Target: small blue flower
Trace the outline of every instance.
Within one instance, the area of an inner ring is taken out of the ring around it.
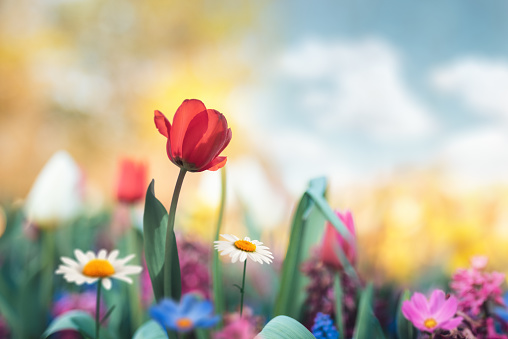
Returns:
[[[497,306],[494,311],[500,318],[506,322],[507,320],[508,322],[508,308],[505,306]],[[503,297],[504,304],[507,305],[508,305],[508,292],[506,292]]]
[[[328,314],[324,314],[320,312],[318,312],[314,320],[314,324],[311,330],[313,335],[318,339],[338,339],[339,335],[337,330],[333,324],[333,322]]]
[[[214,326],[219,320],[219,316],[213,314],[213,306],[210,301],[202,300],[194,294],[187,294],[182,297],[180,304],[169,299],[164,299],[158,304],[150,308],[149,312],[151,317],[160,324],[163,328],[180,332],[186,332],[196,328],[206,328]]]

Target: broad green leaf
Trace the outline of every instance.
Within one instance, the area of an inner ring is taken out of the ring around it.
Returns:
[[[277,316],[267,323],[259,335],[263,339],[315,339],[314,335],[310,332],[300,323],[294,319],[286,316]]]
[[[405,290],[402,294],[399,302],[396,321],[397,323],[397,334],[399,339],[415,339],[417,336],[417,332],[411,322],[405,318],[401,311],[402,305],[405,300],[409,300],[411,294],[409,290]]]
[[[301,274],[300,270],[300,265],[306,258],[304,257],[309,251],[312,246],[319,241],[324,228],[325,220],[330,220],[342,235],[346,238],[351,238],[350,233],[333,211],[328,204],[325,198],[326,190],[326,179],[322,178],[311,180],[308,190],[303,194],[293,218],[289,242],[283,266],[279,291],[276,301],[274,314],[279,315],[287,315],[296,318],[300,318],[302,305],[305,297],[304,289],[309,279]],[[347,273],[355,279],[357,276],[355,271],[347,260],[342,249],[338,249],[339,254]]]
[[[93,338],[95,331],[95,321],[90,314],[82,311],[75,310],[67,312],[53,320],[46,330],[43,334],[41,338],[44,339],[57,332],[65,330],[74,330],[84,334],[88,337]]]
[[[133,338],[131,339],[167,339],[168,337],[166,333],[162,327],[156,322],[152,320],[150,320],[142,325],[134,334]]]
[[[218,314],[223,314],[225,310],[222,277],[222,269],[219,257],[219,252],[216,250],[213,251],[212,268],[213,296],[215,311]],[[215,240],[219,240],[220,230],[222,224],[226,200],[227,185],[226,184],[226,172],[224,166],[221,170],[221,196],[218,219],[216,229]],[[222,317],[216,326],[219,330],[223,325]]]
[[[154,181],[153,179],[147,190],[145,202],[143,222],[144,245],[146,262],[152,284],[155,297],[158,303],[164,296],[164,260],[167,225],[168,216],[165,208],[159,200],[154,196]]]
[[[340,274],[335,274],[334,281],[335,304],[335,319],[337,327],[339,334],[339,339],[345,339],[345,330],[343,318],[343,306],[342,308],[343,300],[343,292],[340,278]]]
[[[384,335],[381,327],[377,319],[374,314],[372,309],[373,291],[373,287],[372,283],[369,283],[361,295],[353,339],[370,339],[374,338],[379,339],[384,339]]]

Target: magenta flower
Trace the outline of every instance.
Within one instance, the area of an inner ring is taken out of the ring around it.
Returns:
[[[402,313],[408,320],[412,322],[415,327],[422,331],[428,332],[432,332],[437,329],[452,330],[456,328],[462,321],[463,317],[454,317],[455,313],[457,312],[458,302],[454,295],[447,299],[446,300],[445,293],[441,290],[434,290],[431,295],[430,300],[428,300],[423,294],[416,292],[411,299],[403,302],[402,309]]]
[[[470,313],[475,316],[479,314],[484,304],[491,301],[500,306],[504,306],[501,286],[505,279],[505,275],[498,272],[493,272],[489,273],[484,271],[487,261],[486,257],[473,257],[471,261],[471,268],[467,269],[458,269],[453,276],[450,286],[460,300],[459,305],[459,309],[465,312]]]

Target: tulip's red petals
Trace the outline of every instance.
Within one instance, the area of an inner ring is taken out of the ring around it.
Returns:
[[[171,138],[167,138],[166,148],[167,154],[169,158],[175,165],[180,166],[175,160],[175,157],[173,156],[172,151]]]
[[[206,132],[202,137],[199,143],[195,147],[192,158],[198,168],[202,168],[207,165],[220,154],[220,152],[224,149],[224,145],[227,140],[228,134],[227,122],[223,115],[217,111],[209,109],[207,110],[208,118],[208,128]],[[201,169],[197,171],[203,170]]]
[[[157,110],[155,110],[154,115],[154,121],[157,128],[160,133],[166,137],[169,138],[170,131],[171,129],[171,125],[169,121],[164,115],[163,113]]]
[[[195,116],[189,124],[186,133],[184,137],[181,156],[188,163],[194,164],[195,169],[207,164],[202,162],[199,152],[200,151],[196,149],[199,144],[203,142],[203,138],[207,131],[209,127],[209,116],[206,110]]]
[[[321,258],[324,263],[337,269],[337,270],[341,270],[343,268],[342,264],[337,256],[336,251],[341,247],[340,240],[338,240],[337,231],[331,223],[326,223],[325,230],[323,237],[323,241],[321,249]]]
[[[184,141],[185,136],[188,131],[190,122],[194,119],[195,116],[204,111],[206,111],[206,107],[200,100],[194,99],[187,99],[180,105],[175,114],[173,119],[173,123],[170,137],[173,151],[173,156],[182,157],[182,149]]]
[[[215,171],[225,166],[225,165],[227,161],[227,157],[216,157],[215,159],[211,161],[204,169],[203,167],[202,171],[207,170],[211,171]]]

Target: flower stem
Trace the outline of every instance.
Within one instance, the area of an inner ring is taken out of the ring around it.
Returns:
[[[164,296],[175,300],[179,300],[181,295],[181,276],[178,257],[178,252],[176,246],[176,241],[174,229],[175,218],[178,200],[185,175],[187,171],[185,169],[181,168],[178,176],[173,195],[169,211],[166,235],[164,263]]]
[[[102,279],[99,279],[97,282],[97,286],[96,305],[96,328],[95,339],[99,339],[100,323],[100,299],[101,291]]]
[[[243,310],[244,292],[245,282],[246,270],[247,258],[244,262],[244,268],[243,273],[242,286],[240,291],[241,293],[240,311],[240,316],[242,316]]]

